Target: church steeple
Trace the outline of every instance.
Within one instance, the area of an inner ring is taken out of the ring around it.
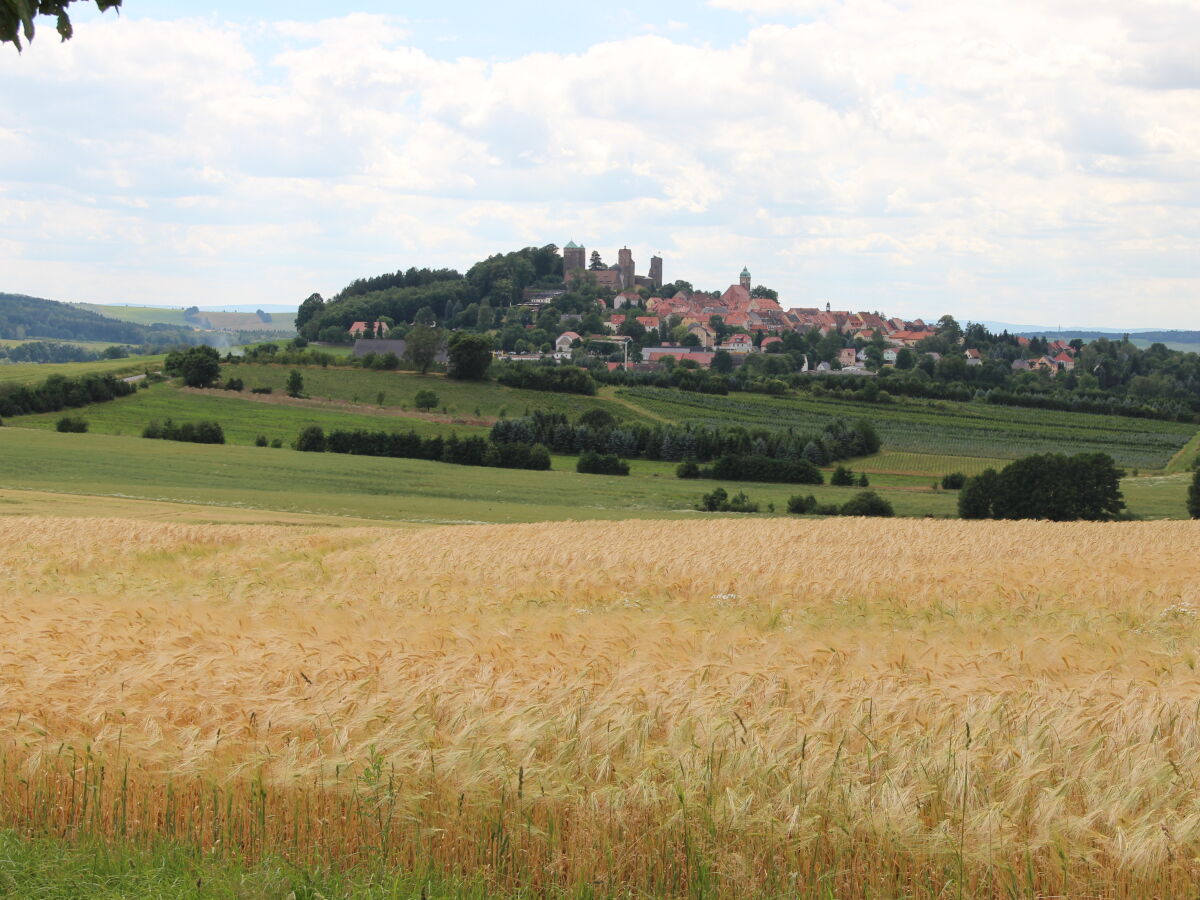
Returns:
[[[740,284],[749,291],[751,287],[751,274],[747,267],[744,267],[740,275]]]

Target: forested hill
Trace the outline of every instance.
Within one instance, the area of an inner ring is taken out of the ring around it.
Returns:
[[[109,318],[66,303],[14,294],[0,293],[0,339],[23,339],[44,338],[57,340],[111,342],[115,344],[170,344],[195,342],[190,330],[167,325],[142,326]]]
[[[478,327],[481,321],[490,326],[496,311],[519,303],[526,288],[562,286],[563,263],[557,247],[552,244],[493,255],[473,265],[464,275],[453,269],[412,268],[354,280],[328,302],[315,293],[301,304],[294,324],[304,338],[336,341],[344,339],[346,330],[353,322],[383,320],[389,325],[428,318],[451,327],[466,325]]]
[[[1167,344],[1177,343],[1192,344],[1200,344],[1200,331],[1186,330],[1139,331],[1126,334],[1112,332],[1069,330],[1045,330],[1037,332],[1016,332],[1017,336],[1034,338],[1048,336],[1052,339],[1060,339],[1068,342],[1073,339],[1088,341],[1103,339],[1114,341],[1120,341],[1127,337],[1141,341],[1156,342]]]

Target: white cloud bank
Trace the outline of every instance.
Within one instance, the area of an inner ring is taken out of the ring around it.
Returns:
[[[992,2],[718,0],[755,18],[743,39],[726,48],[692,46],[675,37],[645,34],[571,55],[543,52],[500,63],[439,59],[408,43],[403,23],[357,14],[323,23],[272,23],[253,27],[111,18],[82,27],[68,45],[39,40],[25,55],[0,54],[0,289],[116,302],[296,302],[315,289],[329,294],[353,277],[416,264],[464,266],[491,251],[575,239],[612,256],[621,244],[666,255],[667,275],[723,288],[744,264],[796,306],[826,298],[856,308],[1042,323],[1200,327],[1200,68],[1191,38],[1200,32],[1200,3]]]

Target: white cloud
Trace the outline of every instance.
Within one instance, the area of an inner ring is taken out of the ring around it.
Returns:
[[[666,254],[667,275],[722,288],[744,264],[798,306],[827,296],[849,305],[924,316],[951,310],[965,318],[1086,321],[1199,327],[1200,79],[1189,37],[1200,30],[1197,4],[1011,0],[950,6],[940,2],[721,0],[715,4],[756,17],[742,40],[726,47],[698,46],[658,33],[598,44],[579,54],[540,52],[501,63],[440,59],[416,46],[399,20],[357,14],[321,22],[251,26],[111,18],[81,27],[75,41],[0,57],[0,175],[0,261],[8,289],[102,299],[162,299],[168,286],[183,303],[220,293],[227,302],[282,302],[336,289],[353,277],[414,264],[465,266],[486,253],[532,243],[582,241],[612,256],[621,244]]]

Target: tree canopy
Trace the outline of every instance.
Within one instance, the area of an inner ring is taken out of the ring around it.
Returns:
[[[64,42],[73,36],[73,28],[67,11],[69,4],[83,0],[0,0],[0,42],[12,42],[20,52],[22,48],[21,36],[31,43],[35,34],[35,16],[52,16],[56,18],[56,29]],[[112,8],[119,9],[123,0],[95,0],[96,5],[102,12]]]

